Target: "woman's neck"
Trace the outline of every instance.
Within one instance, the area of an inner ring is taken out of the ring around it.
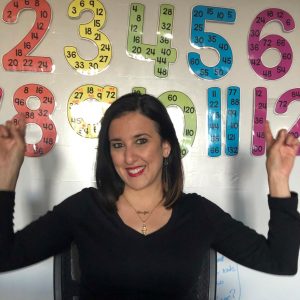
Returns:
[[[130,189],[129,189],[125,187],[123,194],[121,195],[119,199],[122,200],[122,199],[128,202],[137,209],[142,210],[148,210],[152,208],[156,205],[163,200],[163,195],[162,188],[149,191],[148,190],[138,191]]]

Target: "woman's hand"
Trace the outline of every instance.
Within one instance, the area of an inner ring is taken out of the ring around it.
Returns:
[[[268,120],[265,124],[265,137],[267,148],[267,158],[266,165],[268,176],[269,187],[270,195],[274,197],[290,197],[289,182],[289,177],[291,173],[297,153],[299,145],[299,140],[292,135],[287,133],[286,129],[281,129],[278,133],[275,139],[272,134],[270,128]]]
[[[0,126],[0,190],[15,190],[16,184],[21,166],[23,162],[26,148],[25,139],[25,132],[26,126],[24,118],[19,118],[19,121],[17,125],[12,121],[8,121],[4,124]]]

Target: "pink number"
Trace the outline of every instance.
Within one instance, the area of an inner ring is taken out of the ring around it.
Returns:
[[[289,106],[293,101],[300,101],[300,88],[296,88],[290,90],[286,92],[277,100],[275,108],[275,112],[279,114],[283,114],[286,113]],[[289,131],[289,133],[292,133],[296,138],[300,138],[300,116]],[[300,155],[300,150],[299,148],[297,156],[298,155]]]
[[[252,154],[256,156],[264,155],[265,151],[264,126],[267,113],[267,89],[262,87],[258,87],[256,88],[255,89],[255,109],[254,114],[253,125],[252,150]]]
[[[5,70],[12,71],[22,71],[45,72],[51,72],[53,65],[50,57],[28,56],[41,41],[45,35],[48,29],[51,18],[51,9],[46,0],[28,0],[24,1],[18,0],[12,0],[5,6],[3,13],[3,20],[8,23],[16,23],[19,13],[24,9],[33,9],[36,13],[36,20],[30,32],[12,49],[3,56],[2,61]]]
[[[291,66],[293,57],[292,49],[288,41],[280,35],[268,35],[261,38],[260,36],[263,28],[268,22],[275,21],[280,22],[285,32],[292,31],[295,27],[295,25],[293,17],[285,11],[277,8],[271,8],[263,11],[257,15],[251,26],[248,41],[248,50],[250,63],[255,72],[261,77],[268,80],[275,80],[284,76],[289,70]],[[273,67],[268,67],[264,65],[261,58],[265,51],[274,48],[278,50],[281,55],[281,59],[278,65]]]
[[[14,106],[18,113],[18,114],[14,116],[14,122],[17,123],[19,119],[21,114],[25,116],[26,124],[36,124],[41,128],[42,132],[42,136],[40,141],[35,144],[27,144],[27,147],[25,155],[32,157],[38,157],[43,155],[47,153],[52,149],[55,144],[57,135],[56,128],[54,122],[50,118],[50,116],[53,111],[55,106],[55,102],[54,97],[50,90],[49,90],[43,86],[36,84],[28,84],[19,88],[15,93],[13,98],[13,102]],[[27,102],[30,97],[39,99],[40,103],[39,107],[35,109],[29,109]]]

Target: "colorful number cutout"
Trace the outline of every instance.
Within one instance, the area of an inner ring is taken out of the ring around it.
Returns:
[[[16,110],[19,113],[13,117],[15,123],[19,122],[20,115],[24,115],[27,124],[36,124],[41,128],[42,132],[42,137],[40,141],[35,144],[27,144],[25,155],[31,157],[38,157],[46,154],[52,149],[56,142],[57,135],[56,128],[54,122],[50,118],[51,114],[55,107],[55,102],[54,97],[50,90],[45,87],[41,85],[35,84],[28,84],[18,88],[14,95],[13,99],[13,103]],[[37,98],[40,103],[38,109],[31,109],[28,105],[28,100],[31,98]]]
[[[47,57],[29,56],[29,55],[36,47],[39,44],[46,34],[51,20],[51,6],[44,0],[12,0],[5,6],[3,13],[3,20],[7,23],[16,23],[20,12],[25,9],[33,9],[36,13],[36,20],[31,30],[15,47],[5,54],[3,56],[2,61],[4,69],[8,71],[21,71],[44,72],[52,72],[54,68],[51,58]]]
[[[263,87],[256,87],[254,93],[254,109],[253,126],[252,147],[252,154],[255,156],[260,156],[264,154],[265,152],[265,144],[264,125],[266,120],[267,112],[267,89]]]
[[[156,77],[163,78],[167,77],[169,73],[169,64],[175,62],[177,58],[177,50],[171,47],[171,42],[173,38],[173,28],[174,6],[166,4],[160,6],[159,26],[157,32],[157,45],[143,44],[143,36],[144,14],[145,7],[143,4],[133,3],[130,9],[130,18],[128,34],[127,49],[127,55],[132,58],[146,61],[153,60],[155,61],[154,70],[154,74]]]
[[[227,41],[221,35],[211,32],[205,32],[205,22],[210,21],[228,23],[234,23],[236,18],[236,13],[234,9],[212,7],[199,5],[194,7],[192,11],[191,39],[190,40],[193,47],[198,48],[211,48],[216,50],[219,55],[219,60],[218,64],[212,67],[206,66],[203,62],[200,55],[195,52],[188,53],[188,60],[189,66],[192,72],[199,77],[204,79],[213,80],[219,79],[223,77],[228,73],[232,66],[233,58],[231,47]]]
[[[208,89],[208,155],[211,157],[216,157],[221,155],[221,92],[220,88],[213,87]]]
[[[208,89],[208,155],[211,157],[217,157],[221,155],[222,145],[222,114],[221,93],[221,89],[216,87],[212,87]],[[230,86],[227,90],[227,97],[226,120],[226,137],[225,154],[228,156],[234,156],[238,154],[239,144],[239,131],[240,109],[240,88],[236,86]]]
[[[99,0],[74,0],[70,5],[68,11],[69,18],[78,18],[82,12],[88,10],[92,12],[94,16],[92,20],[85,24],[81,24],[79,27],[80,38],[92,41],[98,47],[98,53],[95,58],[88,60],[82,58],[78,53],[77,48],[70,46],[65,46],[64,51],[65,57],[72,68],[82,75],[96,75],[107,69],[112,57],[112,47],[108,37],[104,33],[100,31],[104,26],[106,19],[106,12],[104,7]]]
[[[267,80],[275,80],[280,78],[287,74],[292,64],[293,56],[292,48],[287,40],[281,36],[277,35],[268,35],[261,38],[261,32],[266,24],[272,21],[277,21],[282,25],[284,32],[291,32],[295,27],[294,19],[290,14],[283,10],[275,8],[271,8],[263,11],[257,15],[251,26],[251,27],[248,39],[248,45],[249,61],[254,71],[261,77]],[[262,61],[262,54],[269,49],[277,49],[281,55],[281,59],[277,66],[269,67],[265,66]]]
[[[275,112],[279,114],[283,114],[286,113],[290,104],[295,101],[300,101],[300,88],[296,88],[288,91],[283,94],[277,101],[275,107]],[[293,134],[296,138],[300,138],[300,118],[297,119],[297,120],[289,131],[289,133]],[[298,149],[298,151],[297,155],[300,155],[300,149]]]
[[[225,151],[226,155],[230,156],[234,156],[238,154],[239,144],[239,131],[240,109],[240,88],[233,86],[228,88],[227,97],[227,107],[226,130],[226,142]]]
[[[74,90],[69,99],[67,108],[68,112],[68,119],[71,126],[76,133],[83,137],[88,138],[97,138],[100,129],[101,109],[99,103],[104,102],[110,104],[116,100],[117,96],[117,88],[112,86],[107,86],[103,87],[89,84],[81,86]],[[104,112],[102,109],[102,116]]]
[[[197,128],[197,121],[196,110],[194,105],[191,99],[185,94],[181,92],[177,91],[168,91],[159,96],[159,99],[164,105],[167,108],[171,106],[175,106],[179,107],[182,111],[184,116],[184,124],[183,139],[181,143],[181,155],[182,157],[186,156],[189,150],[192,146],[194,142],[196,134]]]
[[[255,107],[253,125],[252,154],[256,156],[262,156],[265,152],[265,143],[264,126],[267,116],[267,89],[262,87],[255,88]],[[287,111],[290,104],[295,101],[300,101],[300,88],[296,88],[288,91],[281,95],[276,102],[275,107],[275,112],[278,114],[285,114]],[[289,131],[289,133],[293,134],[296,138],[300,138],[300,119],[299,117]],[[297,154],[300,155],[300,149]]]
[[[146,92],[146,88],[142,87],[134,87],[132,90],[133,93],[145,94]]]

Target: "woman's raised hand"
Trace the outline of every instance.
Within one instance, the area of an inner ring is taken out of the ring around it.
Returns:
[[[25,137],[25,132],[26,126],[24,118],[20,118],[17,125],[12,121],[8,121],[4,124],[0,126],[0,190],[14,190],[15,188],[21,166],[23,162],[26,148]]]
[[[267,148],[267,156],[266,165],[268,176],[270,194],[275,197],[290,197],[289,182],[289,177],[291,173],[299,147],[299,140],[292,135],[287,133],[286,129],[281,129],[277,134],[276,138],[274,138],[270,129],[268,120],[265,125],[265,137]]]

